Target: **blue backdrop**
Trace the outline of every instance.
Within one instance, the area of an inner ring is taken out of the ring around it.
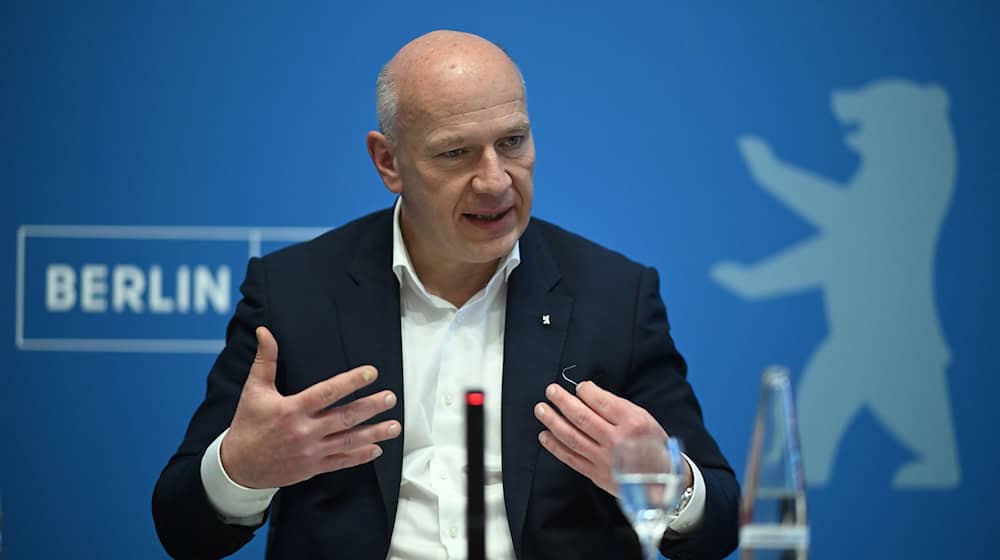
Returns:
[[[377,70],[403,43],[433,28],[458,28],[501,42],[519,62],[527,81],[538,155],[535,213],[658,268],[678,345],[689,361],[691,381],[702,399],[706,420],[739,474],[744,468],[761,367],[786,363],[795,373],[810,491],[815,558],[983,558],[1000,490],[993,473],[998,326],[996,184],[998,9],[989,2],[848,2],[804,4],[800,2],[679,3],[515,2],[481,5],[419,2],[312,3],[180,2],[4,3],[2,22],[4,151],[0,257],[14,265],[0,279],[4,368],[0,375],[0,488],[3,558],[161,558],[148,507],[152,486],[199,400],[249,255],[267,251],[392,203],[365,154],[364,133],[374,127],[373,88]],[[262,558],[262,535],[237,557]]]

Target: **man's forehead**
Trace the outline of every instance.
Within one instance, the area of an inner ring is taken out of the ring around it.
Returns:
[[[389,72],[402,102],[411,104],[419,109],[428,108],[433,110],[436,103],[475,103],[476,98],[492,92],[502,94],[511,93],[523,95],[523,85],[519,70],[506,53],[493,44],[477,36],[453,32],[434,32],[411,42],[398,53],[389,64]],[[494,98],[482,106],[489,106],[498,103]],[[476,107],[468,106],[464,111],[471,111]]]
[[[419,113],[444,114],[469,113],[486,109],[504,102],[524,101],[523,83],[516,67],[506,61],[485,61],[460,59],[451,62],[445,61],[430,62],[421,68],[410,68],[408,79],[399,82],[400,103],[409,109]]]
[[[400,97],[399,125],[404,129],[425,134],[440,129],[455,129],[471,124],[482,124],[491,127],[514,127],[520,125],[527,125],[528,117],[527,105],[519,78],[515,81],[466,79],[460,78],[427,85]]]

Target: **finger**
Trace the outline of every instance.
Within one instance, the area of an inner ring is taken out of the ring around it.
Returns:
[[[362,426],[329,436],[323,440],[323,455],[331,455],[339,453],[347,453],[374,443],[398,437],[401,432],[401,425],[396,421],[386,421],[378,424]]]
[[[658,436],[667,436],[665,430],[647,410],[629,401],[599,387],[593,381],[587,381],[577,385],[577,396],[592,409],[614,426],[612,434],[635,436],[645,435]]]
[[[582,455],[573,451],[567,447],[555,437],[551,432],[544,431],[539,434],[538,439],[542,446],[559,460],[577,472],[591,479],[595,468],[594,464]]]
[[[600,452],[599,444],[572,425],[556,411],[542,403],[535,405],[535,415],[550,431],[553,436],[564,446],[575,453],[588,457],[597,456]]]
[[[275,382],[278,348],[276,340],[267,328],[259,325],[255,331],[257,342],[256,353],[248,375],[248,382],[274,387]]]
[[[619,421],[627,417],[638,407],[626,399],[620,397],[600,387],[592,381],[585,381],[576,386],[576,394],[588,407],[612,425],[618,425]]]
[[[382,455],[382,449],[377,445],[371,444],[347,453],[340,453],[329,455],[322,460],[320,466],[323,472],[330,472],[353,467],[372,461]]]
[[[613,433],[613,426],[604,418],[596,413],[583,401],[556,384],[550,384],[546,390],[546,395],[553,404],[557,407],[562,416],[571,422],[575,427],[595,441],[601,444],[610,443]]]
[[[350,429],[395,406],[397,399],[393,392],[386,390],[324,411],[317,417],[323,422],[321,427],[324,437]]]
[[[334,376],[316,384],[298,393],[295,397],[307,410],[319,412],[361,388],[373,382],[377,377],[377,371],[373,366],[365,365]]]

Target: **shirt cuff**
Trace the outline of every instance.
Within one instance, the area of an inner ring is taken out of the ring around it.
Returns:
[[[688,502],[669,523],[668,527],[671,532],[683,535],[696,529],[701,522],[704,515],[706,492],[703,476],[694,462],[684,454],[685,459],[691,468],[693,485],[692,486],[693,494]]]
[[[254,489],[243,486],[233,481],[225,471],[221,461],[221,443],[228,432],[228,428],[210,444],[202,458],[200,471],[202,482],[209,501],[223,521],[228,524],[251,526],[260,524],[277,488]]]

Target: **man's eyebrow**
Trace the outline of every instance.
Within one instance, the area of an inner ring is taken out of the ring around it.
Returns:
[[[530,125],[529,121],[519,121],[507,128],[507,132],[526,132],[530,130]]]
[[[436,149],[448,146],[457,146],[465,144],[465,137],[459,134],[446,134],[439,137],[434,138],[430,141],[429,145]]]

